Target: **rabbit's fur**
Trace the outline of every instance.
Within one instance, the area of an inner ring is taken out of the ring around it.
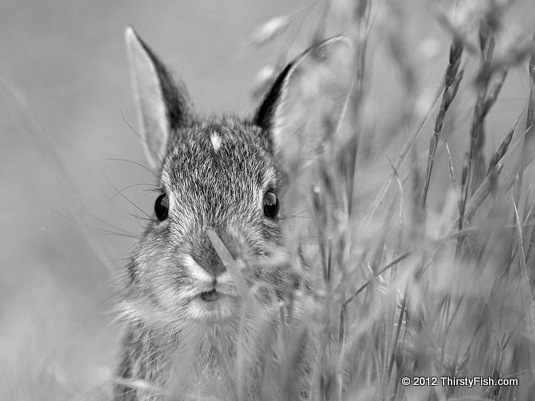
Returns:
[[[315,115],[325,112],[336,126],[345,103],[348,83],[343,84],[332,68],[326,71],[336,50],[348,51],[347,40],[335,37],[306,52],[285,68],[274,82],[254,117],[249,120],[227,117],[200,118],[194,113],[184,84],[175,82],[155,55],[131,28],[126,36],[134,88],[136,94],[141,128],[151,163],[159,174],[158,186],[161,194],[156,203],[156,214],[137,246],[127,270],[127,281],[119,309],[126,326],[114,400],[149,400],[164,399],[165,395],[181,399],[225,399],[236,390],[236,354],[241,353],[241,368],[247,375],[243,399],[276,399],[279,389],[261,390],[262,374],[269,363],[276,363],[276,354],[266,339],[275,337],[279,326],[280,303],[294,283],[287,266],[272,267],[269,262],[275,250],[283,246],[278,208],[289,182],[289,175],[303,158],[311,158],[322,139],[321,134],[308,134]],[[208,232],[217,235],[234,261],[236,271],[228,271],[220,251],[216,251]],[[311,72],[316,71],[318,86],[307,87]],[[324,94],[328,93],[320,111],[312,108]],[[238,285],[240,277],[244,280],[246,291]],[[288,216],[282,208],[281,215]]]

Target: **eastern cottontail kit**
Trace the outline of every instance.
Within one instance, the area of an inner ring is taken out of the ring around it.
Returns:
[[[142,134],[151,164],[158,173],[158,194],[155,201],[153,218],[136,248],[127,269],[127,281],[120,307],[120,315],[126,326],[115,394],[115,400],[195,399],[232,399],[239,390],[243,399],[273,399],[281,396],[275,379],[267,390],[262,378],[268,364],[277,362],[277,352],[263,341],[265,332],[276,331],[280,324],[280,302],[296,283],[287,266],[272,266],[268,263],[276,250],[284,247],[280,223],[288,215],[283,196],[291,185],[291,174],[303,161],[311,159],[322,143],[323,137],[337,126],[345,104],[350,83],[340,66],[350,48],[346,39],[338,37],[322,42],[304,53],[282,70],[252,118],[218,117],[202,118],[195,114],[184,85],[174,80],[153,51],[129,28],[125,36]]]

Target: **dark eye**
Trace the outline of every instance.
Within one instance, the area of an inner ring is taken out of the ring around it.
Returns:
[[[169,203],[167,195],[163,193],[156,199],[154,207],[155,213],[158,220],[161,221],[165,220],[168,216]]]
[[[267,191],[264,195],[263,202],[263,207],[264,215],[269,218],[271,219],[275,219],[278,215],[279,211],[279,204],[277,196],[272,192],[271,191]]]

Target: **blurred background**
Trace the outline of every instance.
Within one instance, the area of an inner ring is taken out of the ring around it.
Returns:
[[[143,230],[145,214],[152,214],[154,177],[146,168],[143,145],[134,131],[137,127],[124,43],[124,28],[131,24],[167,65],[186,82],[193,100],[200,112],[229,112],[247,116],[255,109],[250,94],[263,66],[280,64],[281,43],[261,47],[253,46],[248,38],[272,17],[303,12],[317,3],[294,0],[160,1],[92,2],[4,0],[0,3],[0,361],[0,387],[6,399],[62,399],[105,397],[121,328],[113,324],[113,300],[121,270],[137,237]],[[437,20],[432,2],[411,0],[398,10],[404,13],[403,37],[416,62],[421,64],[422,108],[431,99],[446,65],[450,36]],[[384,46],[370,47],[370,100],[366,107],[370,123],[389,132],[402,111],[399,69]],[[494,150],[526,104],[529,87],[526,69],[519,68],[511,72],[500,99],[487,123],[496,133],[487,143]],[[521,28],[535,16],[531,0],[520,1],[513,13]],[[379,1],[373,10],[378,26],[386,25]],[[309,37],[316,20],[312,17],[304,24],[302,37]],[[460,123],[470,123],[470,111],[465,112],[463,122],[449,122],[451,136]],[[387,149],[388,138],[377,138],[375,153]],[[291,57],[304,48],[307,42],[298,40],[289,53]],[[461,161],[464,151],[454,148],[454,160]],[[339,33],[348,27],[329,26],[329,32]],[[381,43],[381,34],[374,33],[375,43]]]

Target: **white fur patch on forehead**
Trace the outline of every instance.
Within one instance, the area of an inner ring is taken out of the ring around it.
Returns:
[[[221,146],[222,140],[220,136],[215,132],[212,132],[210,136],[210,140],[212,144],[214,151],[217,152]]]

